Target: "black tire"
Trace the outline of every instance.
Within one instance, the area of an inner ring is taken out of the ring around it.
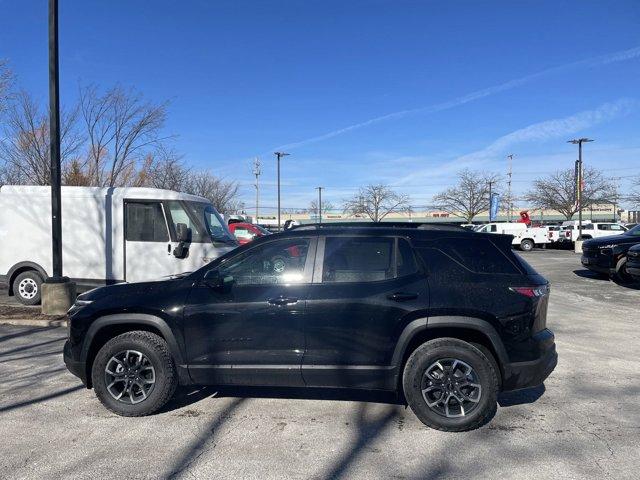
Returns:
[[[627,272],[626,268],[627,260],[626,256],[618,261],[616,265],[615,272],[615,279],[620,283],[626,284],[633,283],[634,280],[632,276]]]
[[[17,275],[13,282],[13,293],[20,304],[27,305],[38,305],[41,301],[41,290],[43,279],[37,271],[33,270],[28,270]]]
[[[471,344],[455,338],[441,338],[426,342],[415,350],[408,359],[403,372],[403,391],[407,402],[420,421],[434,429],[451,432],[458,432],[476,429],[488,422],[495,414],[497,407],[497,396],[499,389],[499,377],[494,365],[483,352]],[[476,397],[478,402],[472,403],[463,416],[453,417],[448,417],[441,412],[437,411],[438,407],[430,407],[422,393],[425,382],[430,378],[426,374],[428,369],[438,362],[456,360],[472,368],[472,372],[476,378],[475,383],[480,385],[480,392]]]
[[[533,249],[535,245],[533,241],[529,239],[525,239],[521,241],[520,245],[520,249],[527,252],[533,250]]]
[[[149,415],[163,407],[173,395],[178,383],[176,367],[174,360],[164,339],[155,334],[144,331],[131,331],[117,336],[108,341],[99,351],[92,365],[92,382],[97,397],[104,406],[111,411],[121,416],[134,417]],[[127,395],[123,395],[123,400],[117,400],[108,389],[106,369],[109,362],[113,362],[111,358],[127,351],[139,352],[148,360],[148,364],[153,367],[155,381],[145,398],[136,403],[126,403]]]

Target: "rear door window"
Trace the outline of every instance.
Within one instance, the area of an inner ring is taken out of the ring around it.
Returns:
[[[327,237],[325,243],[322,277],[323,283],[334,282],[370,282],[386,280],[394,277],[394,256],[395,238],[355,237]]]
[[[418,266],[412,249],[407,240],[400,238],[398,241],[397,264],[397,276],[400,277],[411,275],[418,272]]]

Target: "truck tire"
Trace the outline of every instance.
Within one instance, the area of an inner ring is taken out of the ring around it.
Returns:
[[[521,241],[520,245],[520,249],[527,252],[533,250],[533,249],[535,245],[532,239],[525,239]]]
[[[627,260],[626,256],[618,261],[615,268],[615,280],[621,283],[626,284],[633,282],[633,277],[627,272],[626,268]]]
[[[469,343],[455,338],[440,338],[426,342],[415,350],[408,359],[403,372],[403,392],[408,404],[419,419],[426,425],[434,429],[451,432],[458,432],[476,429],[488,422],[496,412],[499,387],[499,378],[494,365],[480,350]]]
[[[39,273],[34,270],[28,270],[17,275],[14,280],[12,288],[14,295],[19,302],[24,305],[36,305],[40,304],[41,298],[41,288],[43,280]]]
[[[173,395],[178,383],[176,365],[165,340],[153,333],[145,331],[130,331],[112,338],[100,349],[92,365],[92,382],[97,397],[106,408],[120,416],[137,417],[152,414],[164,406]]]

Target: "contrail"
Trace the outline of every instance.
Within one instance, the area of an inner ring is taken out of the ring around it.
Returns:
[[[574,62],[560,66],[547,69],[500,84],[475,91],[465,95],[445,102],[423,107],[398,111],[377,117],[301,141],[279,146],[272,150],[281,150],[292,149],[329,139],[340,135],[378,123],[394,119],[398,119],[415,114],[428,114],[446,110],[514,88],[546,76],[586,67],[596,67],[634,59],[640,57],[640,46],[629,49]]]

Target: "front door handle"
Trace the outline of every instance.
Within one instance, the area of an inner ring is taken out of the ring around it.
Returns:
[[[282,306],[290,304],[294,304],[298,302],[298,299],[293,297],[288,297],[280,296],[278,297],[272,298],[268,300],[268,303],[272,305],[278,306]]]
[[[394,301],[403,301],[416,299],[418,297],[418,293],[396,292],[388,295],[387,298]]]

